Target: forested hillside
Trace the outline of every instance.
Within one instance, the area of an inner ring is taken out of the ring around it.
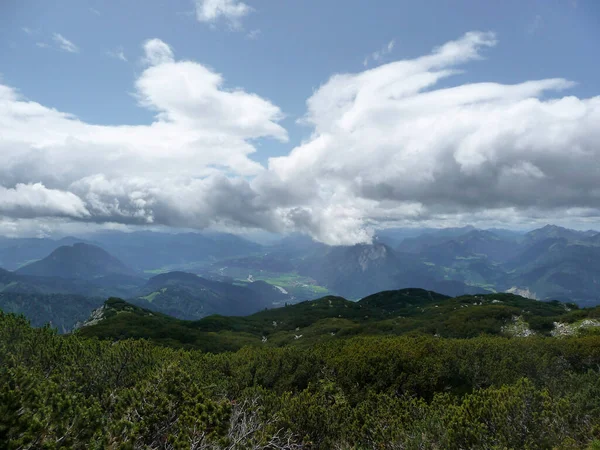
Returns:
[[[102,298],[70,294],[48,294],[28,293],[0,292],[0,312],[22,314],[30,320],[32,325],[39,327],[49,324],[52,328],[56,328],[61,333],[71,332],[77,323],[86,321],[94,309],[98,308],[103,302]]]

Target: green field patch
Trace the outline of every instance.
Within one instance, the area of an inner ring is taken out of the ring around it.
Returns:
[[[35,262],[40,261],[40,259],[32,259],[19,263],[17,269],[19,269],[25,266]]]
[[[165,288],[167,287],[163,288],[158,291],[153,292],[147,295],[148,296],[140,297],[151,303],[157,296],[165,292],[167,288]]]
[[[229,266],[224,263],[222,267],[214,268],[209,273],[210,275],[225,276],[233,278],[235,283],[245,283],[249,281],[263,281],[275,286],[281,287],[291,295],[301,300],[312,299],[316,297],[325,295],[331,293],[326,287],[318,285],[314,279],[292,272],[281,273],[258,269],[253,269],[245,267]]]

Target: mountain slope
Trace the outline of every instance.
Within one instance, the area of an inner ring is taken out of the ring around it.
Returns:
[[[317,253],[305,259],[298,267],[298,271],[311,277],[337,294],[353,299],[357,299],[379,291],[415,287],[431,290],[454,296],[470,293],[481,293],[490,292],[483,289],[466,285],[463,280],[445,278],[446,272],[439,267],[424,262],[419,255],[399,252],[381,243],[369,245],[363,244],[350,247],[335,247],[329,248],[322,253]]]
[[[563,238],[558,239],[548,239],[533,245],[527,254],[528,258],[524,259],[509,281],[515,286],[521,288],[526,288],[535,293],[537,297],[542,299],[551,298],[574,301],[582,305],[589,305],[598,304],[600,297],[598,290],[600,283],[600,245],[592,245],[583,241],[570,242]]]
[[[271,306],[275,298],[280,298],[276,288],[266,291],[262,285],[254,289],[250,289],[244,286],[205,279],[191,273],[179,272],[170,272],[152,277],[132,301],[141,306],[176,317],[189,320],[196,319],[212,314],[243,315],[250,314]]]
[[[514,238],[501,236],[490,231],[473,229],[468,231],[463,234],[455,235],[451,233],[440,233],[430,236],[424,236],[411,240],[404,241],[397,249],[404,250],[419,254],[434,264],[451,265],[458,259],[486,258],[494,262],[503,262],[514,256],[520,250],[520,245]]]
[[[358,302],[352,302],[340,297],[329,296],[284,307],[260,312],[244,317],[209,316],[197,321],[184,321],[154,313],[116,299],[107,301],[100,319],[77,331],[84,336],[94,336],[105,339],[146,338],[166,346],[197,348],[212,352],[235,350],[247,345],[258,346],[279,346],[290,345],[309,346],[322,342],[347,338],[358,335],[381,335],[420,334],[459,338],[475,337],[483,334],[513,336],[526,336],[534,334],[548,335],[556,332],[555,322],[560,323],[560,328],[600,327],[600,308],[578,309],[575,305],[556,302],[540,302],[509,294],[494,294],[451,298],[429,291],[418,289],[405,289],[379,293],[365,298]]]
[[[106,298],[112,296],[119,296],[128,297],[134,294],[145,281],[136,277],[113,276],[109,275],[105,277],[97,278],[92,281],[79,279],[56,277],[51,277],[24,275],[0,269],[0,292],[4,292],[38,294],[70,294]]]
[[[400,274],[409,270],[414,270],[421,263],[412,255],[399,255],[386,245],[378,243],[371,245],[357,245],[349,247],[333,247],[326,249],[323,253],[314,255],[305,259],[299,267],[299,272],[313,278],[331,290],[343,296],[354,298],[359,298],[374,292],[402,287],[404,280],[400,279]]]
[[[57,277],[77,279],[90,280],[110,275],[125,275],[134,276],[135,272],[120,261],[101,248],[93,245],[82,243],[77,243],[71,246],[63,246],[53,251],[50,255],[43,259],[27,265],[17,270],[16,273],[23,275],[29,275],[49,277]]]
[[[161,269],[166,270],[190,270],[216,260],[251,254],[262,251],[262,246],[238,236],[225,233],[182,233],[176,234],[145,231],[128,233],[110,232],[97,233],[92,237],[104,248],[129,266],[139,270]]]
[[[533,230],[525,234],[524,239],[524,245],[528,245],[546,239],[555,239],[560,238],[569,241],[575,241],[589,238],[599,233],[592,230],[584,231],[574,230],[554,225],[547,225],[541,228]]]
[[[0,292],[0,312],[22,314],[29,319],[32,325],[38,327],[48,324],[62,333],[67,333],[72,331],[77,322],[83,322],[88,318],[94,309],[102,305],[104,300],[99,297],[88,297],[80,295],[66,294],[47,294],[4,292]]]
[[[471,225],[459,228],[448,228],[432,230],[418,236],[404,239],[396,248],[401,252],[418,253],[431,246],[447,242],[477,229]]]
[[[80,242],[88,242],[75,237],[66,237],[59,240],[47,238],[0,238],[0,267],[10,270],[15,270],[34,261],[42,259],[61,246],[70,245]]]

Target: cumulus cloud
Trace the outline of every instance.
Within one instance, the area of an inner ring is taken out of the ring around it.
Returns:
[[[147,64],[152,65],[158,65],[166,63],[174,62],[174,55],[172,50],[169,45],[165,43],[161,40],[156,38],[148,40],[144,43],[144,50],[145,56],[144,60]]]
[[[197,21],[214,24],[220,20],[224,20],[228,22],[230,26],[237,29],[241,28],[241,19],[254,10],[251,7],[244,3],[238,0],[195,0]]]
[[[72,193],[53,189],[47,189],[42,183],[28,184],[19,183],[13,188],[8,189],[4,187],[0,186],[0,214],[5,214],[13,217],[24,218],[32,218],[42,216],[62,216],[76,218],[88,217],[89,214],[82,200]]]
[[[125,223],[183,225],[204,227],[217,222],[248,223],[269,227],[261,216],[269,216],[269,207],[252,203],[252,192],[245,178],[264,172],[264,167],[248,158],[255,150],[251,140],[267,137],[286,142],[288,133],[277,123],[284,117],[279,108],[260,96],[237,89],[226,89],[221,75],[197,63],[186,61],[175,61],[172,49],[162,41],[152,40],[144,44],[145,58],[149,65],[135,82],[139,104],[156,112],[156,119],[147,126],[102,126],[86,123],[71,115],[23,98],[14,88],[0,85],[0,152],[4,157],[0,169],[0,197],[4,203],[0,215],[20,217],[17,206],[21,185],[32,185],[50,190],[47,201],[23,201],[29,212],[39,208],[39,215],[51,214],[51,206],[63,201],[67,206],[77,197],[85,209],[56,210],[56,215],[70,215],[77,219]],[[50,202],[50,196],[66,191],[70,198],[56,196],[58,202]],[[259,219],[249,218],[252,213]]]
[[[460,64],[481,58],[481,49],[496,45],[495,35],[488,33],[467,33],[463,38],[443,45],[428,55],[412,60],[398,61],[356,74],[336,74],[307,100],[308,111],[303,121],[315,128],[312,139],[295,149],[287,156],[270,159],[269,170],[282,186],[310,185],[313,204],[359,205],[364,222],[398,219],[417,221],[499,210],[526,217],[534,209],[557,215],[558,210],[576,207],[590,207],[599,215],[600,191],[597,187],[600,130],[596,125],[600,119],[600,98],[580,99],[573,97],[552,98],[553,94],[574,85],[565,79],[533,80],[514,85],[494,83],[475,83],[435,89],[436,84],[456,73]],[[347,235],[346,227],[340,226],[337,235]]]
[[[79,47],[59,33],[54,33],[52,38],[55,43],[61,50],[72,53],[79,53]]]
[[[154,122],[141,126],[98,126],[23,98],[12,88],[0,85],[0,153],[4,156],[0,171],[0,215],[9,221],[22,217],[54,216],[73,221],[198,228],[258,228],[274,232],[300,231],[329,244],[349,244],[369,241],[375,228],[392,224],[457,224],[473,222],[514,225],[568,217],[586,222],[600,217],[600,190],[598,186],[600,151],[600,97],[579,98],[561,93],[574,84],[562,78],[531,80],[511,85],[490,82],[453,85],[451,79],[465,63],[478,60],[497,43],[492,33],[471,32],[418,58],[391,62],[363,72],[333,75],[307,101],[307,112],[301,121],[312,129],[311,138],[280,157],[271,158],[266,168],[251,159],[256,139],[267,138],[287,142],[287,133],[279,123],[284,114],[271,101],[240,89],[227,89],[222,75],[196,62],[177,60],[172,49],[157,38],[144,44],[146,67],[134,83],[138,104],[155,112]]]

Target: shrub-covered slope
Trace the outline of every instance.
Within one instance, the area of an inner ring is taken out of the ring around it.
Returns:
[[[33,328],[23,319],[0,312],[0,449],[147,449],[236,449],[240,448],[301,449],[480,449],[598,449],[600,422],[600,337],[513,339],[498,337],[478,337],[471,339],[446,339],[429,336],[363,337],[319,343],[307,348],[247,347],[235,353],[216,354],[170,349],[141,340],[109,341],[83,339],[81,335],[60,336],[48,328]],[[158,318],[114,300],[110,317]],[[332,300],[332,310],[346,304]]]
[[[117,299],[111,299],[104,306],[106,313],[103,319],[78,331],[82,336],[95,336],[105,339],[146,338],[165,345],[200,349],[215,352],[238,349],[246,345],[267,346],[281,346],[285,345],[304,346],[361,335],[388,335],[419,334],[442,337],[467,338],[485,335],[523,336],[556,334],[555,322],[561,324],[578,324],[587,319],[583,327],[572,330],[579,332],[590,332],[599,324],[600,308],[577,309],[576,305],[557,302],[541,302],[510,294],[492,294],[451,298],[429,291],[418,289],[405,289],[378,293],[355,302],[332,296],[275,309],[267,310],[245,317],[210,316],[197,321],[183,321],[148,311]]]

